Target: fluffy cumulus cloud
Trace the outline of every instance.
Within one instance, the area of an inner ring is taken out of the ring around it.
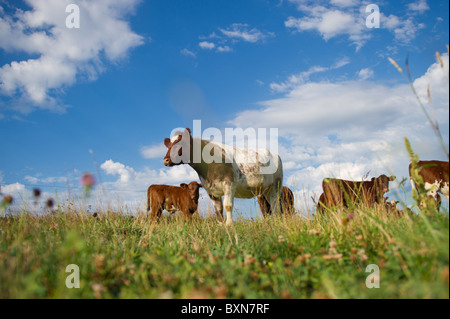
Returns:
[[[142,44],[145,39],[132,31],[126,19],[136,7],[138,0],[126,0],[116,1],[110,0],[98,1],[82,0],[77,2],[80,14],[80,28],[67,28],[66,19],[72,12],[66,12],[66,7],[72,2],[68,0],[27,0],[27,4],[30,9],[26,10],[16,9],[7,14],[5,9],[0,10],[0,48],[8,53],[13,52],[24,54],[30,57],[3,65],[0,69],[0,94],[14,100],[13,104],[16,110],[25,113],[32,111],[33,107],[44,108],[56,110],[63,110],[64,106],[59,103],[57,97],[64,88],[73,84],[81,78],[85,80],[94,80],[105,67],[106,63],[110,62],[114,63],[127,56],[131,49]]]
[[[414,149],[422,159],[446,159],[441,147],[418,104],[408,84],[390,85],[369,81],[371,71],[362,70],[357,81],[330,82],[326,81],[308,81],[290,84],[281,98],[260,102],[260,109],[241,111],[229,124],[238,127],[279,127],[280,138],[279,152],[283,160],[285,172],[285,183],[296,188],[305,189],[315,194],[321,193],[321,180],[326,177],[348,178],[355,180],[387,173],[394,173],[400,179],[408,176],[407,170],[409,159],[404,146],[404,137],[409,138]],[[431,91],[433,109],[445,141],[449,139],[449,128],[448,69],[448,54],[443,54],[444,68],[437,62],[431,65],[425,74],[415,80],[414,85],[422,101],[431,112],[430,106],[427,102],[427,86]]]
[[[106,183],[107,186],[113,190],[124,191],[122,190],[135,191],[144,191],[152,184],[170,184],[175,185],[189,181],[198,180],[198,176],[195,171],[186,165],[182,165],[156,170],[151,169],[147,167],[142,170],[137,171],[133,168],[112,160],[107,160],[99,167],[108,175],[115,176],[117,179],[113,182]]]
[[[290,0],[288,1],[295,4],[301,13],[301,17],[290,17],[284,22],[287,28],[296,32],[314,31],[319,33],[323,39],[327,41],[338,36],[346,36],[358,51],[372,36],[370,31],[366,26],[366,19],[369,15],[366,11],[366,7],[369,3],[365,1],[357,0],[336,0],[328,1]],[[411,17],[404,19],[392,14],[387,16],[382,13],[380,15],[380,27],[390,31],[394,34],[395,39],[402,43],[409,43],[416,35],[419,30],[425,27],[423,24],[416,22],[415,18]],[[411,12],[422,13],[427,10],[428,6],[425,0],[420,0],[408,5],[408,8]]]

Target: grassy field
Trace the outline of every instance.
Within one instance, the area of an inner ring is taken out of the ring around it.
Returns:
[[[215,218],[194,218],[187,224],[180,218],[163,217],[158,224],[151,224],[146,216],[129,217],[119,213],[100,214],[96,217],[72,211],[61,211],[53,215],[34,217],[25,213],[17,218],[0,218],[0,298],[449,298],[449,221],[448,212],[438,214],[435,210],[401,217],[387,216],[386,212],[372,209],[367,211],[355,211],[306,219],[298,216],[236,221],[232,228],[217,223]],[[66,288],[66,278],[72,273],[65,270],[68,264],[77,264],[80,272],[80,288]],[[366,288],[366,277],[372,274],[365,269],[370,263],[379,266],[380,288]]]

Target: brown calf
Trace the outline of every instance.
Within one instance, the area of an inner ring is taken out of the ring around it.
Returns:
[[[188,184],[181,184],[180,187],[176,186],[162,185],[152,185],[148,188],[147,195],[147,212],[151,210],[151,219],[152,221],[160,217],[164,209],[172,213],[179,210],[183,213],[186,221],[197,211],[199,196],[199,189],[202,185],[194,181]]]
[[[350,181],[338,179],[324,179],[322,184],[323,190],[323,197],[321,201],[319,198],[319,203],[322,202],[322,205],[329,208],[334,207],[349,207],[355,204],[362,204],[367,207],[371,206],[375,203],[383,204],[384,200],[383,197],[385,193],[389,191],[389,181],[393,181],[396,177],[387,177],[386,175],[382,175],[376,178],[372,178],[370,181]]]
[[[438,209],[440,206],[441,199],[438,192],[449,198],[449,162],[439,161],[419,161],[417,165],[418,170],[418,174],[422,177],[424,184],[424,189],[427,193],[428,196],[433,197],[436,202]],[[416,183],[411,176],[411,172],[412,164],[409,164],[409,173],[413,189],[417,189]]]
[[[284,186],[282,188],[281,204],[282,212],[286,214],[294,214],[294,197],[293,193],[288,187]],[[262,213],[265,218],[271,211],[270,206],[268,202],[263,195],[258,195],[257,198],[258,203]]]

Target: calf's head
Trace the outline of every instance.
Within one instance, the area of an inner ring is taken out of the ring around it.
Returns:
[[[163,160],[165,166],[171,167],[172,166],[189,163],[190,155],[190,150],[191,130],[187,127],[184,132],[176,132],[171,139],[165,137],[164,144],[168,149],[168,150]]]
[[[194,181],[187,184],[183,183],[179,186],[189,191],[190,197],[194,202],[198,204],[199,196],[199,189],[203,187],[202,185]]]

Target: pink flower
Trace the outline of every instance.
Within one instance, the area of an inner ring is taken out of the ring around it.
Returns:
[[[91,188],[96,184],[96,181],[92,174],[87,172],[82,175],[80,179],[80,185],[84,188],[85,194],[85,196],[89,196]]]
[[[90,173],[85,173],[81,176],[80,180],[80,184],[84,187],[91,187],[95,185],[96,181],[92,174]]]

